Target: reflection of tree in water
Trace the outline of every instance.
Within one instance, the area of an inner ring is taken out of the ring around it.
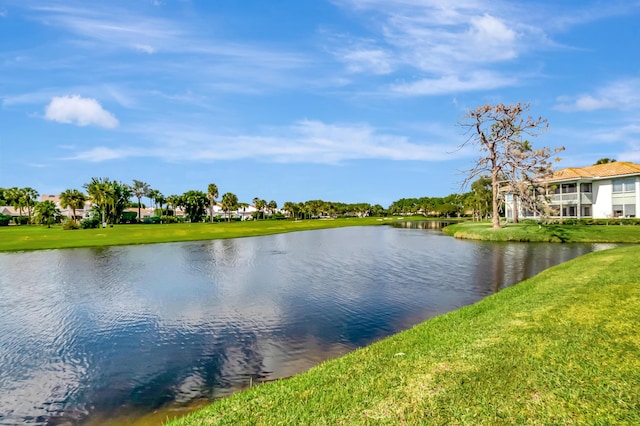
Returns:
[[[231,324],[208,333],[196,330],[186,337],[183,330],[175,330],[172,336],[155,336],[141,343],[145,346],[137,358],[130,353],[122,355],[122,362],[104,362],[87,378],[95,383],[85,383],[80,387],[87,390],[76,393],[73,400],[82,402],[80,406],[69,400],[64,415],[50,419],[51,424],[81,423],[92,416],[141,409],[146,412],[177,402],[187,402],[202,398],[215,398],[263,380],[269,373],[264,371],[263,355],[259,347],[256,333]],[[159,330],[148,330],[153,336]]]
[[[434,220],[415,221],[397,221],[393,223],[393,226],[397,228],[418,229],[441,229],[446,226],[455,223],[450,221]]]
[[[485,294],[496,293],[506,286],[515,284],[531,277],[541,271],[591,251],[586,245],[553,245],[546,243],[486,243],[482,249],[486,252],[481,258],[486,260],[477,263],[477,270],[475,274],[476,285],[484,290]]]

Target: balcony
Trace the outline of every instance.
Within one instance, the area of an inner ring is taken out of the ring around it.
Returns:
[[[579,199],[581,204],[593,204],[593,193],[577,193],[573,193],[559,194],[554,194],[550,196],[550,203],[555,205],[564,204],[577,204]]]

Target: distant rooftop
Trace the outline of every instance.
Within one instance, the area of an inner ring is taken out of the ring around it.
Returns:
[[[607,163],[589,166],[581,168],[567,168],[555,171],[549,181],[554,181],[585,178],[585,179],[589,179],[640,174],[640,164],[638,164],[627,162],[615,162],[611,163]]]

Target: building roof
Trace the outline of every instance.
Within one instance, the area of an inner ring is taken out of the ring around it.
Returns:
[[[620,176],[640,174],[640,164],[638,164],[627,162],[615,162],[611,163],[607,163],[589,166],[581,168],[567,168],[555,171],[548,181],[572,180],[577,179],[590,179],[607,178]]]
[[[60,201],[60,196],[58,195],[47,194],[43,194],[42,196],[41,194],[41,200],[39,201],[51,201],[55,203],[59,203]]]

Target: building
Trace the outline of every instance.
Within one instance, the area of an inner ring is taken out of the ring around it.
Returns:
[[[616,217],[635,218],[640,209],[640,164],[625,162],[615,162],[578,168],[566,168],[554,172],[551,177],[545,180],[547,188],[548,202],[552,212],[551,217],[560,218],[612,218]],[[507,219],[513,218],[513,198],[510,193],[505,198],[505,212]],[[537,218],[537,213],[524,211],[519,207],[519,218]]]
[[[66,217],[78,220],[88,217],[90,212],[91,206],[91,202],[88,200],[85,202],[83,208],[75,210],[75,217],[73,217],[73,209],[69,208],[62,208],[61,204],[60,195],[47,194],[43,194],[40,198],[40,202],[46,201],[50,201],[54,203],[56,207],[60,210],[61,214]]]

